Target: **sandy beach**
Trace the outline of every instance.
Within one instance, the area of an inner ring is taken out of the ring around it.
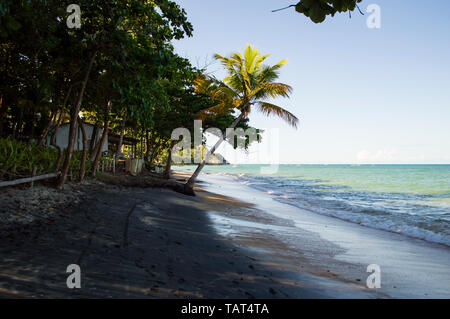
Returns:
[[[274,298],[369,297],[375,296],[358,285],[330,279],[332,274],[311,274],[296,266],[300,261],[277,239],[258,235],[239,238],[239,243],[235,242],[235,237],[219,235],[208,212],[263,224],[282,223],[268,214],[260,212],[248,203],[202,190],[197,191],[198,197],[187,197],[168,190],[158,189],[125,188],[94,184],[84,187],[84,197],[80,204],[54,214],[51,219],[34,220],[31,224],[2,232],[0,272],[0,296],[8,298]],[[66,285],[66,267],[71,264],[80,264],[82,275],[82,289],[69,290]]]
[[[303,260],[299,268],[313,274],[331,273],[340,280],[365,286],[368,275],[367,266],[377,264],[381,270],[381,289],[369,289],[379,297],[400,298],[450,298],[450,248],[442,244],[437,244],[391,232],[367,227],[340,219],[322,215],[279,202],[271,198],[268,194],[242,184],[238,178],[209,174],[202,177],[207,182],[208,188],[215,193],[226,194],[234,198],[255,203],[255,208],[269,213],[275,218],[290,221],[289,225],[277,227],[253,223],[245,224],[235,219],[216,217],[217,231],[224,233],[228,227],[231,231],[228,236],[237,228],[264,234],[264,237],[273,236],[290,248],[290,253],[298,253],[296,260]]]
[[[374,239],[359,240],[347,246],[341,243],[349,240],[351,232],[337,221],[330,223],[328,217],[329,236],[341,234],[338,239],[330,240],[318,229],[324,225],[307,215],[303,216],[303,224],[291,216],[288,209],[268,203],[269,198],[223,177],[204,175],[198,185],[196,197],[189,197],[166,189],[126,188],[95,183],[79,186],[83,199],[77,204],[41,219],[37,218],[25,227],[3,229],[0,244],[0,296],[4,298],[374,298],[407,297],[448,296],[448,285],[441,281],[428,286],[419,281],[420,287],[402,286],[399,273],[391,270],[383,277],[381,289],[367,289],[366,284],[367,275],[364,262],[356,257],[350,258],[358,246],[369,244],[375,253],[379,250]],[[437,246],[419,245],[416,257],[397,255],[395,261],[403,257],[404,265],[421,270],[421,263],[413,264],[416,258],[424,258],[420,254],[427,253],[435,261],[427,260],[427,281],[448,278],[448,269],[439,269],[440,262],[448,263],[449,251]],[[68,289],[66,267],[71,264],[78,264],[81,268],[81,289]],[[388,257],[381,254],[373,262],[381,261],[382,271]],[[380,243],[385,244],[391,238],[385,237]],[[403,243],[398,250],[410,248]]]

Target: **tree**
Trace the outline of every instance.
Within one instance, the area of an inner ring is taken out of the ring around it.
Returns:
[[[187,21],[184,10],[180,10],[179,6],[169,0],[147,1],[130,0],[124,1],[98,1],[88,1],[85,6],[87,13],[86,24],[82,29],[81,37],[87,44],[87,52],[91,51],[90,59],[77,100],[72,109],[68,146],[65,159],[57,186],[61,188],[65,181],[70,163],[74,140],[76,135],[77,120],[88,79],[95,59],[99,55],[99,64],[103,64],[106,69],[119,66],[123,63],[130,49],[141,48],[152,51],[154,47],[158,47],[167,41],[181,38],[185,35],[191,35],[192,27]],[[92,169],[94,172],[99,160],[102,144],[105,140],[109,122],[109,106],[111,102],[107,96],[107,113],[99,150],[95,157]]]
[[[58,164],[64,159],[58,186],[63,187],[70,166],[75,137],[80,122],[78,118],[80,112],[93,114],[92,118],[109,125],[102,125],[106,134],[108,126],[114,127],[114,123],[125,123],[122,117],[129,117],[131,123],[151,131],[158,118],[159,108],[167,109],[168,94],[160,83],[161,79],[170,78],[170,73],[183,73],[183,67],[168,68],[177,57],[169,41],[192,35],[192,25],[187,21],[186,12],[172,0],[80,0],[76,3],[82,8],[81,29],[69,29],[66,24],[68,0],[3,0],[0,5],[0,134],[23,140],[28,143],[38,142],[43,143],[49,133],[55,137],[60,124],[66,120],[70,122],[70,134],[65,158],[62,158],[63,151],[59,149]],[[111,113],[105,107],[105,101],[110,98]],[[94,162],[98,154],[94,151],[92,155]],[[58,149],[53,137],[50,142]],[[95,141],[91,140],[90,147],[91,152]],[[84,146],[83,159],[87,155]]]
[[[197,88],[199,91],[208,92],[212,100],[218,101],[218,104],[202,113],[206,116],[213,114],[228,112],[231,110],[236,110],[240,112],[239,116],[235,119],[229,128],[234,129],[240,121],[248,117],[254,105],[257,110],[268,116],[275,115],[283,119],[290,125],[296,128],[298,121],[297,117],[283,108],[265,101],[267,98],[288,97],[292,89],[289,85],[281,83],[275,82],[279,76],[279,70],[286,63],[285,59],[272,66],[262,64],[269,55],[262,56],[257,49],[248,44],[243,55],[239,53],[233,53],[230,57],[226,57],[216,54],[215,58],[220,61],[229,75],[221,82],[211,78],[204,77],[197,80]],[[208,152],[193,174],[187,182],[187,185],[193,186],[199,174],[210,157],[223,141],[219,140]]]
[[[291,5],[286,8],[295,7],[296,11],[308,17],[315,23],[320,23],[324,21],[328,15],[334,17],[337,12],[341,13],[354,11],[356,8],[362,13],[359,9],[358,4],[363,0],[301,0],[295,5]],[[283,9],[273,10],[278,11]]]

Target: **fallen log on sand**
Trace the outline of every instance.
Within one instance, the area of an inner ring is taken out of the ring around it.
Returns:
[[[148,176],[114,176],[106,174],[97,174],[96,177],[101,181],[108,184],[124,186],[125,187],[157,188],[167,188],[179,193],[190,196],[195,196],[195,193],[192,187],[184,183],[179,182],[175,180],[169,179],[170,180]]]
[[[33,182],[47,179],[54,178],[58,177],[60,174],[59,172],[57,173],[53,173],[37,176],[30,177],[18,179],[10,181],[1,181],[0,183],[0,187],[4,187],[17,185],[25,183]]]

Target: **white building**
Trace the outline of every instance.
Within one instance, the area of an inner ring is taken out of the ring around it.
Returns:
[[[70,126],[69,122],[61,125],[56,135],[56,143],[60,148],[64,150],[68,147],[68,141]],[[83,138],[81,129],[78,125],[77,135],[75,141],[74,150],[79,151],[83,150]],[[87,143],[88,149],[91,144],[92,137],[94,130],[94,125],[88,123],[84,123],[87,139]],[[98,142],[101,136],[103,129],[102,127],[99,127],[95,136],[94,145]],[[108,134],[105,141],[103,147],[102,152],[108,151]],[[51,145],[51,140],[53,132],[49,132],[48,138],[48,145]]]

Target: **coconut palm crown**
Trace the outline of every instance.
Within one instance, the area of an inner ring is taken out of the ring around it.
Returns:
[[[234,53],[227,57],[216,54],[215,57],[225,68],[228,75],[223,81],[219,81],[211,77],[203,77],[198,79],[196,83],[197,91],[209,94],[213,100],[218,101],[217,105],[205,111],[202,115],[206,116],[228,111],[228,107],[238,109],[241,113],[241,119],[248,116],[251,111],[254,107],[265,115],[275,115],[283,119],[290,125],[296,128],[298,123],[297,117],[288,111],[281,107],[265,101],[267,98],[288,97],[293,88],[286,84],[275,82],[279,76],[279,71],[286,62],[285,59],[272,66],[262,64],[269,55],[262,56],[257,48],[247,45],[243,55],[240,53]]]
[[[205,94],[209,95],[211,99],[218,104],[204,111],[200,114],[202,118],[214,116],[224,112],[228,113],[232,109],[236,109],[241,112],[233,123],[230,128],[235,128],[238,123],[243,119],[247,117],[254,107],[265,115],[275,115],[283,119],[290,125],[296,128],[298,123],[297,117],[283,108],[274,104],[265,101],[267,98],[288,97],[292,90],[290,86],[286,84],[275,82],[279,76],[279,70],[286,63],[285,59],[272,66],[262,64],[269,55],[262,56],[257,48],[247,45],[243,56],[239,53],[234,53],[227,58],[216,53],[215,57],[226,69],[228,75],[222,82],[210,76],[203,76],[198,78],[195,84],[197,93]],[[219,146],[222,140],[219,140],[208,152],[193,174],[187,182],[188,186],[192,187],[202,169],[211,156]]]

